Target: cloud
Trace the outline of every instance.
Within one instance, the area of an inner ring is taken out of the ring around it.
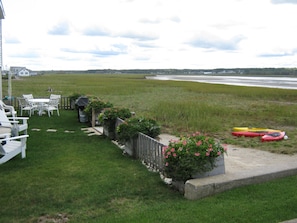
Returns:
[[[10,44],[17,44],[22,42],[16,37],[6,37],[5,39],[5,43]]]
[[[164,21],[168,21],[172,22],[177,23],[181,22],[181,20],[179,16],[172,16],[170,17],[164,17],[166,18],[159,17],[153,18],[155,19],[149,18],[142,18],[138,21],[142,23],[155,24],[159,24],[163,22]]]
[[[48,34],[53,35],[66,35],[70,34],[70,26],[68,22],[67,21],[63,21],[57,24],[51,29],[48,32]]]
[[[84,30],[83,29],[83,34],[89,36],[110,36],[111,34],[106,28],[98,27],[99,26],[95,26],[93,27],[89,27]]]
[[[206,35],[201,35],[192,39],[192,40],[187,43],[190,44],[190,45],[198,48],[215,49],[220,50],[237,50],[239,42],[245,38],[242,36],[236,36],[229,39],[224,39],[218,36],[205,34]]]
[[[127,54],[127,46],[123,44],[112,44],[114,45],[103,47],[105,48],[95,47],[93,49],[89,49],[67,48],[61,48],[61,50],[62,52],[80,54],[90,54],[97,57],[104,57],[115,56],[123,54]]]
[[[156,48],[157,47],[154,43],[140,42],[135,44],[137,45],[137,46],[145,48]]]
[[[294,56],[297,52],[297,48],[290,50],[275,50],[275,52],[268,53],[264,53],[257,55],[260,57],[281,57]]]
[[[159,38],[159,36],[157,34],[145,32],[126,31],[126,32],[119,33],[119,35],[118,36],[126,38],[136,39],[137,40],[142,41],[155,40]]]
[[[274,4],[297,4],[297,0],[271,0],[271,3]]]
[[[24,52],[10,53],[10,57],[17,58],[40,58],[40,55],[36,50],[32,49],[33,50],[28,50]]]

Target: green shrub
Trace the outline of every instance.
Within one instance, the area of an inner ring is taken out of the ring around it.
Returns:
[[[90,99],[89,97],[89,102],[85,109],[84,110],[89,117],[93,116],[92,115],[92,110],[93,108],[96,114],[100,113],[104,108],[108,108],[113,107],[113,104],[109,102],[106,102],[96,97],[91,97]]]
[[[120,108],[110,107],[112,108],[108,108],[104,109],[102,113],[101,112],[98,118],[101,123],[108,128],[109,131],[114,131],[115,126],[117,118],[123,119],[124,120],[131,117],[132,115],[129,109],[127,108]]]
[[[136,118],[136,117],[128,120],[122,124],[118,126],[117,130],[119,141],[124,142],[136,137],[137,137],[138,132],[140,132],[149,136],[153,138],[157,137],[160,134],[161,130],[160,125],[158,125],[156,121],[152,119],[148,118]]]

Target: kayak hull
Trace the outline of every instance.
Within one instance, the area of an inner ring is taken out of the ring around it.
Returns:
[[[261,141],[263,142],[272,141],[276,141],[283,140],[285,135],[286,135],[285,132],[273,132],[268,134],[267,134],[261,137]]]
[[[266,128],[257,128],[241,127],[234,127],[233,130],[233,132],[257,132],[261,131],[272,132],[281,132],[281,130],[272,129]]]
[[[240,137],[242,136],[247,137],[256,137],[263,136],[272,132],[267,131],[236,131],[231,133],[233,134],[231,135]]]

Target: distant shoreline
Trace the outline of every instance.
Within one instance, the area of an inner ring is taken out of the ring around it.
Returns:
[[[224,76],[202,75],[157,75],[155,76],[146,76],[147,79],[161,80],[184,81],[188,81],[205,83],[220,84],[240,86],[245,86],[264,87],[270,88],[293,89],[297,89],[297,77],[284,77],[252,76]]]

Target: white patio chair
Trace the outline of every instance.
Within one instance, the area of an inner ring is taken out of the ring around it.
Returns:
[[[49,118],[50,117],[52,113],[53,115],[54,111],[57,111],[57,115],[59,116],[59,104],[60,98],[52,98],[54,99],[50,99],[48,104],[46,106],[45,104],[44,111],[45,109],[48,113]]]
[[[0,139],[0,155],[2,155],[2,157],[0,157],[0,164],[2,164],[8,161],[14,157],[19,154],[21,154],[21,157],[24,158],[26,157],[26,141],[29,136],[30,135],[20,135],[22,136],[10,137]]]
[[[28,99],[26,100],[33,99],[34,98],[32,94],[23,94],[23,98]]]
[[[0,132],[8,133],[7,128],[10,129],[10,135],[15,136],[22,134],[27,134],[28,125],[27,120],[30,118],[24,117],[15,117],[17,116],[11,117],[7,117],[5,110],[1,104],[1,101],[0,104],[0,126],[2,129]]]
[[[55,99],[56,98],[60,99],[61,97],[61,95],[53,94],[51,94],[50,97],[50,99]]]
[[[38,107],[33,104],[28,103],[28,102],[25,98],[19,97],[17,97],[18,102],[19,104],[19,108],[21,112],[21,116],[23,116],[23,111],[25,111],[29,114],[30,118],[33,112],[34,115],[34,112],[37,108]]]
[[[23,94],[23,98],[25,99],[27,105],[30,106],[33,112],[34,115],[34,111],[37,110],[38,105],[37,105],[34,103],[30,101],[30,99],[34,99],[33,95],[31,94]]]

